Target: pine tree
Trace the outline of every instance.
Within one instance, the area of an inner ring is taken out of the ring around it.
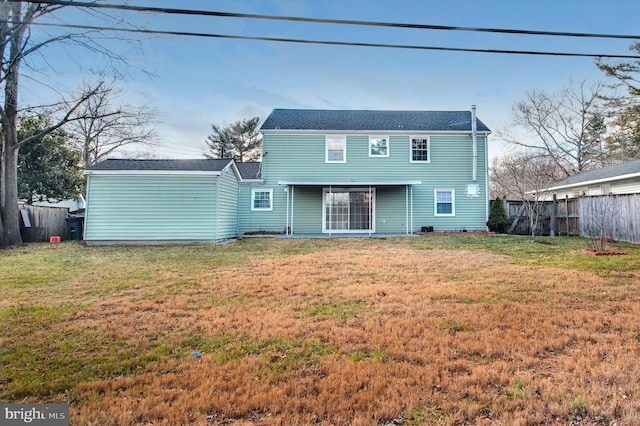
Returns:
[[[486,224],[491,231],[501,233],[505,233],[508,228],[510,224],[510,220],[506,213],[503,202],[500,198],[496,198],[492,203],[489,218]]]

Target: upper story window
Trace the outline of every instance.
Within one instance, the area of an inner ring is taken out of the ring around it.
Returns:
[[[435,201],[435,216],[455,216],[455,189],[434,189]]]
[[[273,189],[252,188],[251,193],[251,211],[272,211],[272,203]]]
[[[376,136],[369,136],[369,157],[389,157],[389,138],[385,136],[386,137]]]
[[[411,137],[411,155],[410,162],[430,162],[430,140],[428,136],[424,136],[422,137]]]
[[[346,136],[327,135],[325,144],[326,146],[326,155],[325,162],[342,163],[346,163]]]

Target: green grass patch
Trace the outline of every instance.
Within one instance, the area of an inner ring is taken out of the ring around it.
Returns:
[[[453,334],[460,332],[469,332],[473,331],[473,328],[455,320],[448,320],[440,323],[439,328],[450,332]]]
[[[304,316],[327,320],[336,319],[352,318],[364,312],[364,303],[362,299],[352,299],[354,300],[349,300],[324,304],[316,304],[296,310]]]
[[[145,371],[150,363],[164,359],[170,352],[166,345],[159,341],[151,342],[142,346],[132,346],[126,339],[102,334],[92,330],[77,328],[62,329],[55,328],[50,330],[36,331],[17,339],[8,338],[0,356],[0,376],[10,378],[0,389],[0,400],[5,401],[27,400],[46,401],[72,390],[79,383],[99,379],[103,379],[134,374]]]
[[[388,356],[385,352],[376,350],[364,350],[362,351],[358,351],[354,352],[349,355],[350,360],[354,362],[358,362],[368,360],[383,362],[387,361]]]
[[[320,363],[322,357],[335,353],[336,348],[316,340],[290,339],[270,339],[258,340],[247,337],[236,338],[226,335],[215,335],[211,336],[191,335],[181,342],[185,351],[200,351],[204,357],[223,363],[239,361],[246,357],[255,356],[260,358],[263,362],[262,375],[268,374],[281,374],[311,367]]]

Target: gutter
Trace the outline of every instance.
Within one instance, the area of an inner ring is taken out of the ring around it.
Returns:
[[[635,178],[640,177],[640,172],[636,172],[638,173],[633,173],[611,177],[597,179],[570,184],[550,187],[540,191],[542,192],[547,192],[568,189],[596,184],[604,183]]]
[[[85,170],[83,174],[91,176],[94,175],[127,176],[178,176],[182,175],[199,176],[222,176],[222,171],[196,171],[174,170]]]
[[[477,159],[478,155],[477,150],[477,124],[476,109],[476,105],[471,105],[471,112],[472,142],[472,181],[477,181]]]

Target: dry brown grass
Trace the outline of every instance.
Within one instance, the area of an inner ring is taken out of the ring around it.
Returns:
[[[267,249],[232,264],[207,267],[206,263],[232,246],[201,250],[201,263],[196,267],[161,261],[153,266],[152,281],[137,280],[103,297],[89,293],[77,303],[86,303],[47,327],[48,332],[67,337],[80,330],[83,336],[96,336],[113,353],[113,342],[119,342],[123,362],[153,352],[146,365],[130,365],[122,372],[103,372],[49,398],[72,401],[72,424],[100,425],[161,424],[375,425],[392,423],[410,425],[491,425],[640,424],[640,287],[638,271],[620,271],[607,275],[594,271],[546,266],[478,250],[416,249],[411,241],[350,240],[306,250],[298,242],[275,240],[265,243]],[[85,290],[93,284],[81,278],[68,284]],[[99,357],[100,342],[86,350]],[[62,293],[58,300],[69,304],[69,295]],[[204,354],[199,359],[190,355],[196,349]]]

